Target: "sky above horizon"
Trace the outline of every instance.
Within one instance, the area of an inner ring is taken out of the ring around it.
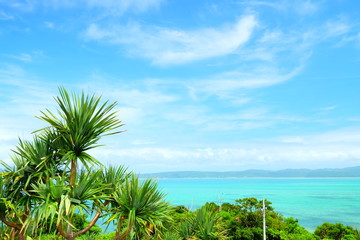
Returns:
[[[103,99],[118,102],[119,118],[125,125],[121,134],[104,137],[101,142],[106,145],[93,150],[92,154],[105,164],[122,165],[141,173],[190,170],[213,171],[239,171],[247,169],[322,168],[352,167],[360,165],[360,0],[276,0],[272,1],[212,0],[81,0],[77,1],[63,0],[0,0],[0,159],[10,164],[9,156],[20,138],[31,140],[31,132],[45,126],[37,117],[44,108],[56,109],[54,98],[60,85],[71,91],[101,95]]]

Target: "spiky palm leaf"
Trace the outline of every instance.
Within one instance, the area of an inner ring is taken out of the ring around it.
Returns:
[[[118,186],[114,194],[114,205],[118,207],[113,209],[113,214],[108,221],[108,222],[116,220],[117,222],[118,239],[122,239],[128,235],[138,239],[141,233],[146,236],[149,236],[155,232],[159,231],[163,226],[163,222],[170,219],[169,214],[170,208],[169,203],[164,201],[165,195],[157,189],[157,183],[150,179],[140,182],[138,177],[132,174],[131,177],[125,180],[124,184]],[[119,232],[123,230],[121,234]],[[122,237],[118,236],[122,235]]]
[[[43,114],[39,118],[50,124],[50,126],[40,130],[55,131],[59,134],[59,138],[54,140],[62,140],[62,150],[64,150],[63,160],[69,162],[75,160],[80,160],[84,166],[88,168],[88,164],[100,164],[97,160],[88,154],[86,151],[99,146],[98,142],[102,136],[119,133],[119,131],[113,131],[123,125],[117,118],[116,111],[113,111],[117,103],[107,104],[109,102],[101,103],[101,98],[94,95],[90,96],[86,95],[83,93],[79,96],[75,94],[69,94],[63,87],[59,88],[60,96],[56,97],[55,100],[60,108],[56,114],[47,109],[41,112]]]
[[[194,215],[191,216],[189,220],[192,226],[194,226],[195,230],[195,236],[199,237],[199,239],[207,240],[211,240],[216,239],[216,232],[215,225],[219,218],[219,217],[213,206],[207,204],[201,208],[196,211]]]
[[[33,212],[36,226],[43,226],[47,224],[59,226],[68,225],[73,226],[71,222],[74,213],[78,213],[82,214],[84,211],[89,214],[93,211],[98,211],[96,201],[103,199],[103,191],[108,187],[99,181],[98,181],[100,173],[99,171],[90,173],[87,171],[81,171],[77,176],[75,183],[75,187],[71,188],[67,183],[67,179],[59,176],[48,181],[32,185],[33,189],[32,192],[36,193],[42,200],[41,202]]]
[[[51,162],[46,161],[48,165],[41,166],[41,163],[49,156],[53,154],[53,151],[47,142],[35,137],[32,141],[24,141],[20,140],[18,145],[11,156],[14,166],[11,167],[2,162],[5,171],[2,174],[1,180],[2,184],[1,188],[2,196],[2,210],[6,210],[1,213],[3,223],[7,221],[7,225],[13,225],[18,230],[24,227],[24,222],[31,222],[32,220],[31,209],[37,204],[38,198],[31,193],[32,188],[31,185],[42,179],[45,179],[52,175],[53,168]]]

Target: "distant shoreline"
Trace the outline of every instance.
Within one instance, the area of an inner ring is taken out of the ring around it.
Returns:
[[[140,174],[140,177],[145,178],[164,178],[162,179],[171,178],[234,178],[278,178],[287,179],[285,178],[293,179],[297,178],[301,179],[312,178],[320,178],[318,179],[327,178],[360,178],[360,166],[355,167],[341,168],[334,168],[314,169],[316,170],[308,169],[288,169],[272,171],[266,170],[255,170],[233,171],[222,172],[206,171],[178,171],[168,172],[148,173]]]
[[[168,179],[360,179],[360,177],[160,177],[148,176],[144,176],[140,175],[141,180],[142,179],[149,178]]]

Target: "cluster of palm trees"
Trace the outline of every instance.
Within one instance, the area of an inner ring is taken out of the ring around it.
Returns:
[[[59,108],[56,113],[46,109],[38,118],[46,122],[48,126],[34,132],[34,136],[32,141],[21,140],[11,156],[13,163],[8,165],[2,161],[3,169],[0,174],[0,219],[10,230],[6,236],[10,239],[24,240],[29,236],[35,237],[42,234],[42,229],[48,230],[53,228],[54,234],[61,235],[64,239],[72,240],[90,230],[100,218],[106,223],[115,223],[116,235],[114,239],[139,238],[139,235],[152,237],[159,234],[164,222],[168,220],[170,206],[164,199],[164,195],[158,191],[156,182],[151,180],[139,181],[138,177],[121,166],[104,167],[99,161],[89,154],[89,150],[99,146],[99,141],[103,136],[120,133],[119,128],[123,125],[117,118],[117,114],[115,110],[116,103],[102,102],[100,96],[70,93],[63,88],[59,88],[60,95],[55,98]],[[93,217],[88,225],[81,229],[76,228],[74,221],[74,215],[86,213]]]

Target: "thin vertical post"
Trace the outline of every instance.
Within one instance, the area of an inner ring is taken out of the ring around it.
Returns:
[[[263,215],[263,240],[266,240],[266,217],[265,213],[266,215],[265,203],[265,199],[263,199],[263,209],[262,207]]]

